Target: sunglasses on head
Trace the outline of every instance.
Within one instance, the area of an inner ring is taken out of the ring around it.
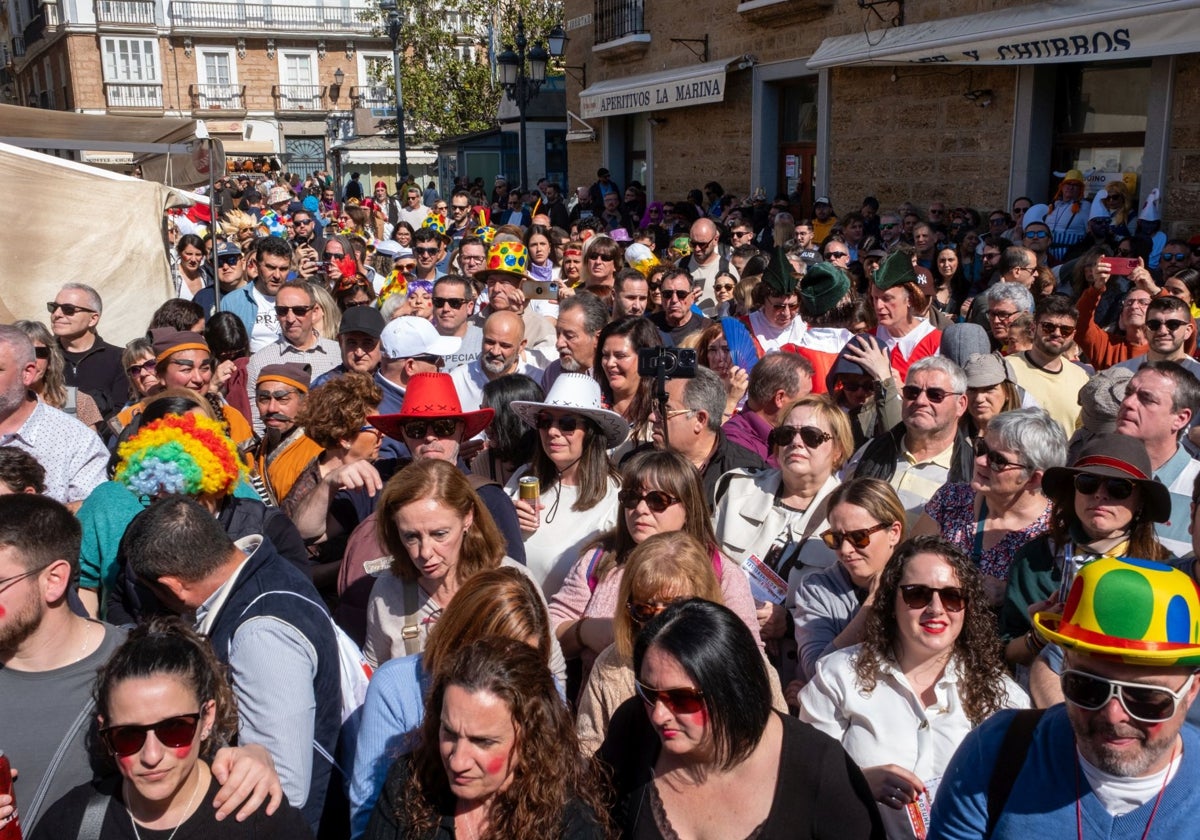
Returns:
[[[535,425],[538,430],[543,431],[548,430],[556,426],[564,434],[570,434],[575,432],[581,425],[581,418],[572,415],[556,416],[546,413],[541,413],[537,415]]]
[[[923,388],[915,385],[906,385],[901,389],[901,393],[904,399],[908,401],[915,401],[921,393],[925,393],[926,396],[931,403],[938,404],[942,403],[948,396],[955,396],[960,395],[959,393],[936,387]]]
[[[634,601],[631,597],[626,603],[626,611],[633,622],[640,626],[646,624],[666,609],[674,601]]]
[[[779,446],[790,446],[798,435],[803,444],[810,449],[814,449],[833,439],[833,435],[814,426],[800,426],[782,425],[772,430],[768,436],[768,445],[770,449]]]
[[[622,507],[631,510],[636,509],[642,501],[646,502],[648,508],[655,513],[661,513],[674,504],[679,503],[680,499],[663,491],[654,490],[642,494],[629,489],[620,491],[618,495],[618,500]]]
[[[1114,696],[1128,715],[1139,721],[1152,724],[1165,722],[1174,716],[1180,703],[1186,696],[1195,678],[1194,674],[1190,675],[1184,685],[1176,692],[1162,686],[1107,679],[1096,675],[1068,668],[1061,675],[1061,685],[1065,699],[1074,705],[1089,711],[1096,711],[1105,707]]]
[[[56,310],[61,309],[65,316],[72,317],[81,312],[95,314],[96,310],[89,308],[63,303],[51,302],[47,302],[46,306],[49,313],[54,314]]]
[[[947,587],[937,588],[919,584],[900,585],[899,590],[902,598],[907,607],[911,609],[925,609],[932,601],[933,594],[937,594],[945,610],[949,612],[961,612],[965,607],[967,598],[960,587]]]
[[[137,753],[143,748],[148,732],[153,731],[158,741],[165,747],[176,749],[191,745],[200,720],[200,712],[168,718],[150,725],[122,725],[107,727],[98,731],[99,736],[111,753],[118,756],[129,756]]]
[[[312,305],[300,306],[288,306],[276,305],[274,308],[278,318],[282,318],[288,315],[289,312],[296,317],[304,317],[316,307]]]
[[[660,703],[666,707],[672,714],[694,714],[703,710],[705,705],[703,692],[693,688],[678,688],[663,690],[655,689],[645,685],[638,680],[635,684],[635,688],[638,695],[651,710]]]
[[[1078,473],[1074,479],[1074,486],[1077,492],[1089,496],[1096,494],[1103,484],[1107,496],[1111,499],[1118,501],[1127,499],[1132,495],[1134,488],[1133,482],[1127,479],[1116,477],[1105,477],[1084,473]]]
[[[1165,325],[1170,332],[1178,330],[1187,324],[1188,321],[1173,319],[1168,320],[1152,319],[1147,319],[1146,324],[1147,328],[1153,333],[1158,332]]]
[[[457,430],[459,421],[453,418],[438,418],[427,421],[421,420],[408,421],[402,428],[404,436],[414,439],[426,438],[431,429],[434,435],[440,438],[448,438],[454,436]]]
[[[448,306],[454,309],[458,309],[463,307],[467,303],[467,299],[461,298],[433,297],[432,301],[434,309],[439,309]]]
[[[879,523],[873,527],[842,532],[838,532],[831,529],[824,532],[820,535],[824,543],[831,549],[836,551],[840,548],[844,541],[848,541],[856,549],[865,549],[870,544],[872,535],[889,527],[891,523]]]
[[[982,457],[986,459],[987,466],[994,471],[1003,471],[1014,468],[1030,469],[1027,465],[1009,460],[991,449],[985,440],[979,439],[974,444],[974,454],[976,458]]]

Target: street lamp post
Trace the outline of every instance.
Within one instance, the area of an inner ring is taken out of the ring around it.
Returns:
[[[519,131],[520,187],[527,190],[529,185],[527,167],[527,106],[536,97],[545,80],[548,58],[561,56],[565,39],[559,26],[550,35],[551,50],[549,54],[539,42],[526,52],[528,44],[522,13],[518,15],[516,39],[516,52],[509,46],[497,58],[501,83],[509,100],[515,102],[520,118]]]
[[[409,174],[406,151],[406,142],[404,124],[404,110],[402,92],[402,58],[400,41],[402,22],[397,0],[380,0],[379,6],[380,10],[387,13],[387,33],[392,42],[396,108],[396,122],[398,139],[399,167],[396,188],[398,193],[403,185],[408,180]]]

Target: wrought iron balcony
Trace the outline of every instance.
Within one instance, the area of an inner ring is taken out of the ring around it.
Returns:
[[[632,35],[645,34],[644,21],[644,0],[595,0],[594,15],[594,44],[600,44]]]
[[[357,109],[368,109],[374,112],[385,112],[394,115],[395,107],[395,96],[394,89],[386,85],[354,86],[350,91],[353,107]]]
[[[156,26],[155,13],[155,0],[95,0],[94,7],[97,24],[102,25],[133,26]]]
[[[233,29],[269,33],[284,31],[323,33],[334,35],[373,35],[373,23],[359,18],[365,9],[361,7],[287,5],[251,3],[230,3],[211,0],[170,0],[169,15],[172,28],[176,30],[228,30]]]
[[[104,84],[107,104],[109,108],[126,109],[163,110],[162,84],[118,83],[109,83]]]
[[[276,105],[276,112],[315,111],[324,111],[326,107],[325,101],[326,87],[309,85],[278,85],[273,87],[272,92]]]
[[[189,93],[191,100],[192,111],[245,111],[245,85],[194,84],[189,87]]]

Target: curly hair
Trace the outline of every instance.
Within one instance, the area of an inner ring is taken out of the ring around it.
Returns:
[[[369,375],[358,372],[348,372],[311,390],[297,416],[296,421],[309,437],[325,449],[334,449],[340,447],[342,441],[353,439],[365,425],[367,416],[375,412],[383,398],[382,389]]]
[[[93,693],[98,714],[107,721],[110,716],[111,694],[116,685],[125,680],[163,676],[177,679],[193,692],[201,709],[210,701],[215,704],[215,717],[212,729],[200,744],[200,759],[210,760],[217,750],[232,743],[239,727],[236,700],[228,679],[226,668],[218,659],[207,638],[198,634],[176,616],[154,618],[134,628],[98,671]]]
[[[1005,666],[1002,644],[996,632],[994,614],[988,609],[981,571],[965,553],[942,537],[926,535],[912,538],[898,546],[882,572],[875,603],[879,606],[867,615],[864,637],[856,663],[857,682],[864,693],[871,694],[884,671],[886,662],[898,662],[896,650],[901,642],[896,614],[900,583],[905,565],[919,554],[932,554],[944,560],[953,570],[966,600],[961,631],[953,645],[954,662],[959,674],[958,688],[965,713],[973,725],[977,725],[1005,705],[1008,697],[1004,682]]]
[[[411,757],[411,774],[397,808],[397,820],[408,827],[408,836],[431,836],[441,819],[435,804],[452,798],[440,749],[441,716],[448,687],[456,686],[472,694],[488,693],[502,700],[510,713],[515,734],[510,785],[495,793],[489,806],[485,838],[528,838],[561,836],[564,812],[573,799],[581,802],[591,813],[605,837],[614,837],[604,793],[607,788],[595,759],[582,754],[570,712],[560,698],[552,676],[542,656],[523,642],[498,638],[482,638],[460,650],[435,678],[421,730],[421,740]]]

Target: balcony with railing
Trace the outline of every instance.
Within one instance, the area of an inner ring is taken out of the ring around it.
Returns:
[[[134,27],[152,27],[156,25],[155,12],[155,0],[95,0],[94,6],[96,22],[99,26]]]
[[[595,0],[593,20],[594,30],[594,41],[593,52],[603,59],[621,59],[643,54],[649,50],[651,37],[644,24],[644,0]]]
[[[245,100],[245,85],[215,84],[194,84],[189,86],[189,94],[193,112],[204,112],[208,114],[221,111],[245,113],[246,109]]]
[[[394,89],[386,85],[372,85],[351,87],[350,94],[354,109],[366,109],[377,115],[395,115],[395,94]]]
[[[373,23],[360,19],[365,8],[355,7],[308,5],[288,5],[233,2],[220,2],[216,0],[171,0],[168,14],[174,31],[246,30],[252,32],[277,33],[281,32],[322,33],[341,36],[350,35],[369,35],[373,33]]]
[[[275,111],[280,112],[291,112],[322,111],[326,110],[325,96],[327,90],[325,86],[304,85],[278,85],[272,87],[272,92],[275,102]]]
[[[107,105],[109,109],[130,109],[163,111],[162,85],[155,83],[151,84],[137,83],[118,83],[106,82],[104,86]]]

